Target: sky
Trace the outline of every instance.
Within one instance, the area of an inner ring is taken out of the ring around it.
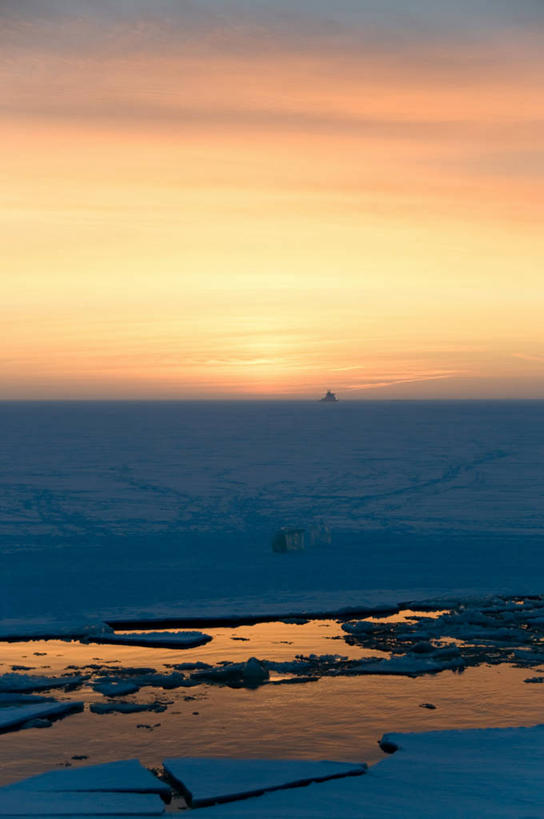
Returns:
[[[331,388],[342,398],[544,398],[544,235],[541,226],[544,191],[543,35],[544,3],[533,0],[299,0],[0,0],[1,254],[0,320],[4,329],[0,360],[1,398],[313,398]]]

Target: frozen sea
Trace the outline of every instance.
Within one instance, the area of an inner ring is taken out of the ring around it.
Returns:
[[[459,594],[536,593],[544,592],[544,402],[274,402],[6,402],[0,404],[1,451],[0,494],[0,619],[5,623],[166,614],[207,616],[216,614],[314,612]],[[332,542],[307,546],[303,553],[277,554],[271,550],[272,535],[282,525],[310,527],[323,520],[332,532]]]

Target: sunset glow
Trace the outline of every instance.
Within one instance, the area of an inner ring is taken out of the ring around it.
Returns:
[[[540,223],[543,199],[542,39],[544,16],[538,3],[458,3],[451,15],[439,16],[428,2],[339,3],[337,8],[317,2],[73,2],[2,4],[2,278],[1,320],[5,331],[0,373],[4,398],[316,397],[329,386],[343,398],[544,397],[544,241]],[[465,5],[473,10],[470,25],[462,19]]]

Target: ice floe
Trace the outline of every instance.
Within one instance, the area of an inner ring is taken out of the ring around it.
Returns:
[[[464,668],[463,660],[457,659],[440,661],[431,658],[414,656],[401,656],[385,660],[365,660],[352,666],[351,673],[358,674],[374,674],[418,676],[422,674],[437,673],[446,670],[460,670]]]
[[[136,703],[123,701],[119,702],[114,701],[106,702],[92,703],[90,706],[90,711],[95,714],[134,713],[148,711],[160,713],[165,711],[167,706],[161,702],[143,703]]]
[[[27,692],[47,690],[58,688],[74,687],[80,685],[88,679],[88,675],[76,675],[57,677],[51,677],[14,673],[7,673],[0,676],[0,692]]]
[[[45,696],[14,692],[0,692],[0,708],[6,705],[27,704],[33,704],[53,701],[53,697],[45,697]]]
[[[389,734],[382,739],[398,752],[369,768],[365,776],[332,781],[306,787],[268,793],[253,799],[202,809],[202,816],[219,819],[326,819],[333,817],[348,819],[436,819],[472,819],[508,817],[539,817],[544,815],[544,790],[542,786],[542,771],[544,767],[544,725],[528,728],[517,728],[432,732],[417,734]]]
[[[291,787],[334,778],[363,774],[367,768],[364,764],[327,761],[272,759],[238,759],[185,757],[164,760],[165,771],[171,779],[183,792],[193,807],[199,807],[217,802],[223,802],[257,795],[265,791]]]
[[[170,794],[170,788],[148,770],[136,759],[128,759],[94,765],[87,765],[75,768],[49,771],[20,781],[0,790],[0,794],[8,790],[25,791],[70,792],[77,791],[100,792],[124,792]]]
[[[247,662],[239,663],[225,663],[221,666],[214,668],[209,668],[202,670],[195,670],[191,676],[192,680],[198,682],[220,683],[235,687],[257,687],[269,679],[269,672],[264,663],[253,656]]]
[[[47,702],[32,704],[28,704],[9,706],[0,708],[0,733],[22,727],[26,724],[34,720],[48,720],[57,719],[66,715],[83,710],[84,704],[80,702],[64,701],[66,702]]]
[[[136,645],[134,646],[180,649],[188,649],[203,645],[212,640],[211,636],[198,631],[159,631],[153,632],[122,634],[111,632],[97,635],[89,634],[84,641],[105,644]]]
[[[107,697],[123,696],[135,693],[141,689],[139,685],[129,680],[116,679],[112,680],[103,680],[93,684],[93,689]]]
[[[159,795],[169,796],[169,787],[148,771],[136,760],[122,760],[114,762],[71,769],[50,771],[0,788],[0,817],[16,817],[105,816],[156,816],[164,813],[164,804]]]
[[[184,673],[177,671],[166,673],[156,672],[150,669],[140,672],[136,669],[120,668],[119,672],[97,678],[93,685],[94,689],[108,696],[115,696],[127,694],[129,683],[135,691],[146,686],[170,689],[181,687],[191,687],[194,683],[186,677]]]

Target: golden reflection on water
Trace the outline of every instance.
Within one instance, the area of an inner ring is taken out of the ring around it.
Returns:
[[[291,660],[298,654],[340,654],[351,659],[386,656],[383,652],[347,644],[344,639],[345,635],[338,622],[331,620],[319,620],[301,624],[278,622],[264,623],[234,628],[202,629],[213,638],[209,644],[191,649],[174,649],[73,642],[58,640],[4,643],[0,643],[0,674],[9,671],[14,663],[33,667],[28,673],[36,674],[45,668],[47,674],[63,672],[68,664],[79,666],[100,662],[115,665],[137,665],[158,668],[176,663],[202,661],[213,664],[225,661],[243,661],[254,655],[261,659],[280,661]],[[133,631],[120,631],[116,633],[134,634]],[[177,629],[166,629],[171,633]],[[149,633],[141,629],[140,633]]]
[[[415,679],[389,676],[325,677],[316,682],[295,685],[263,686],[256,690],[206,686],[168,690],[146,687],[126,701],[148,702],[159,699],[170,704],[164,713],[96,715],[88,711],[88,703],[104,699],[87,685],[70,693],[51,691],[53,697],[85,701],[86,710],[53,724],[47,729],[32,729],[0,735],[0,785],[70,762],[73,766],[136,757],[149,766],[158,766],[166,756],[193,755],[324,758],[375,762],[383,756],[376,742],[387,731],[412,731],[534,724],[543,720],[544,685],[524,684],[523,680],[539,672],[502,665],[470,668],[461,674],[448,671]],[[81,666],[92,663],[145,666],[162,671],[170,664],[200,660],[213,663],[223,660],[242,660],[252,656],[269,659],[291,659],[298,653],[335,653],[355,657],[377,654],[329,637],[343,634],[335,621],[316,621],[303,625],[269,623],[231,629],[211,629],[212,643],[186,651],[126,646],[88,645],[58,641],[0,644],[0,674],[11,670],[13,664],[33,666],[29,674],[62,674],[68,665]],[[89,759],[78,763],[71,757],[86,754]],[[421,708],[421,703],[434,703],[436,710]],[[231,638],[249,636],[249,641]]]
[[[435,619],[445,614],[449,613],[449,609],[431,610],[433,611],[405,609],[386,616],[375,616],[365,617],[364,619],[372,622],[376,622],[385,624],[390,623],[406,623],[427,618],[431,619]]]

